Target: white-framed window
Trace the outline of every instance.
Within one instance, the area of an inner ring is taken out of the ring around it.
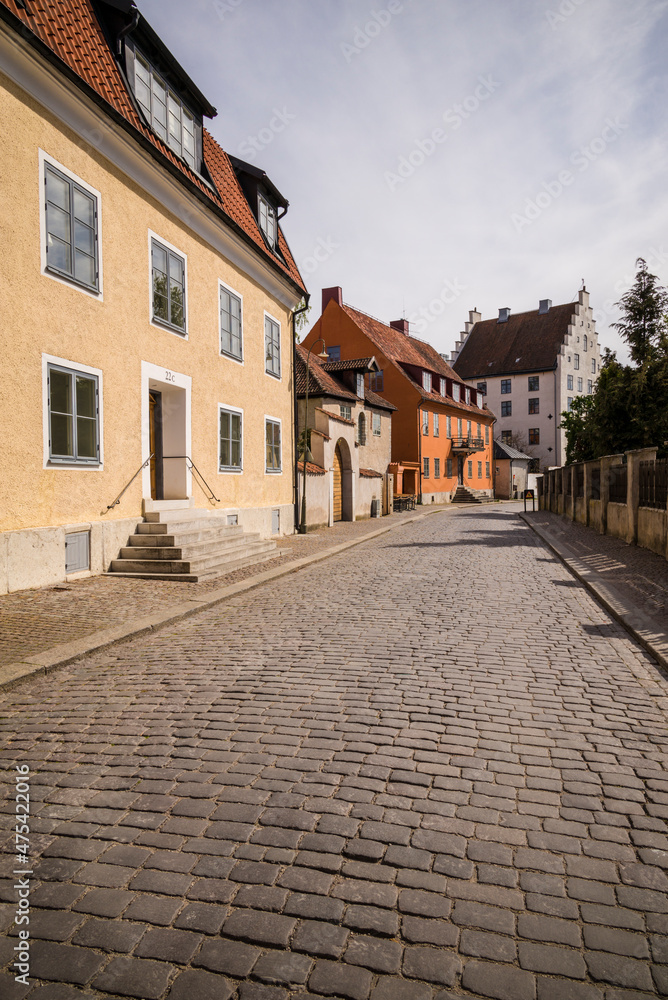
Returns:
[[[485,478],[488,479],[490,478],[490,463],[487,461],[485,464]]]
[[[281,378],[280,323],[265,312],[265,372],[277,378]]]
[[[446,435],[449,440],[452,436],[452,419],[449,414],[446,418]]]
[[[588,379],[587,384],[587,392],[588,394],[592,394],[593,390],[593,381]]]
[[[583,338],[583,349],[586,353],[588,349],[588,338],[586,334],[585,334]]]
[[[101,370],[49,355],[43,355],[44,443],[44,467],[85,467],[98,469],[102,467],[102,374]]]
[[[446,462],[446,477],[451,479],[453,472],[453,462],[451,458],[448,458]]]
[[[260,226],[271,248],[274,249],[277,241],[277,226],[276,211],[272,205],[262,195],[258,193],[258,209]]]
[[[596,372],[596,359],[592,358],[591,366],[591,370],[594,375]]]
[[[441,377],[440,380],[440,395],[444,397],[446,396],[446,379]]]
[[[452,399],[456,402],[460,401],[460,384],[453,381],[452,392]]]
[[[424,478],[429,478],[430,474],[430,461],[429,457],[423,457],[423,474]]]
[[[489,426],[487,423],[485,426],[485,445],[489,445]]]
[[[573,390],[573,375],[567,375],[567,389],[569,390]]]
[[[478,408],[482,409],[484,402],[483,392],[477,391],[476,396],[476,400]]]
[[[242,297],[219,281],[220,344],[220,353],[237,361],[243,362],[243,306]]]
[[[373,436],[381,436],[381,414],[373,412],[372,417],[372,430]]]
[[[467,423],[467,437],[470,439],[472,435],[472,425],[470,420],[468,420]]]
[[[425,436],[429,435],[429,411],[422,411],[422,434]]]
[[[423,371],[422,376],[422,383],[423,389],[427,392],[431,392],[432,386],[432,377],[431,373]]]
[[[462,436],[462,418],[457,418],[457,435],[460,439]]]
[[[183,335],[187,335],[187,307],[186,298],[187,276],[187,259],[185,254],[149,230],[151,315],[151,322],[156,325],[169,328],[173,332]]]
[[[219,472],[230,472],[239,473],[243,471],[243,410],[221,405],[219,407]]]
[[[101,196],[99,192],[44,152],[39,149],[40,185],[41,273],[75,287],[96,298],[102,298],[101,235]]]
[[[365,393],[364,374],[359,372],[356,375],[356,393],[359,399],[364,399]]]
[[[439,414],[434,412],[433,417],[433,436],[438,438],[439,434]]]
[[[468,460],[470,461],[467,461],[467,476],[470,481],[473,477],[473,464],[472,460]]]
[[[197,138],[198,126],[194,116],[188,109],[178,94],[170,88],[146,58],[135,49],[134,62],[134,93],[145,116],[153,131],[166,142],[176,155],[184,159],[193,170],[198,170],[197,155]]]
[[[350,405],[340,404],[340,416],[348,420],[352,420],[352,410]]]
[[[472,403],[471,402],[471,390],[468,386],[465,389],[465,402],[468,404]]]
[[[478,461],[477,465],[478,479],[482,479],[482,461]]]
[[[573,358],[575,370],[579,370],[580,364],[580,359],[579,354],[574,354],[574,358]]]
[[[583,391],[583,378],[578,376],[577,381],[577,389],[578,393]]]
[[[571,412],[573,400],[572,397],[567,397],[567,410]]]
[[[281,446],[281,423],[280,419],[269,417],[265,417],[265,441],[266,445],[265,452],[266,456],[265,463],[265,471],[272,474],[281,473],[282,469]]]

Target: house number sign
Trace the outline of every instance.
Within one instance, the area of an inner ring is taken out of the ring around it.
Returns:
[[[165,372],[165,380],[168,382],[175,383],[176,381],[176,376],[171,371],[167,370]]]

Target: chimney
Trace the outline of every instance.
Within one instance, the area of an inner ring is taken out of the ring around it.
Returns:
[[[399,320],[391,321],[389,325],[393,329],[397,330],[407,336],[409,336],[409,321],[406,319],[401,319]]]
[[[342,288],[338,286],[322,289],[322,313],[325,309],[330,300],[334,300],[340,306],[342,306]]]
[[[539,315],[546,314],[552,306],[552,300],[548,299],[544,299],[539,301]]]
[[[498,318],[497,323],[507,323],[509,319],[511,310],[510,307],[499,308],[499,314]]]

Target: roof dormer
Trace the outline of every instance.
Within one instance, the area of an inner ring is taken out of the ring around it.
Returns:
[[[254,215],[266,244],[272,252],[281,257],[278,241],[278,222],[286,214],[289,204],[263,170],[233,156],[229,157],[243,191]]]

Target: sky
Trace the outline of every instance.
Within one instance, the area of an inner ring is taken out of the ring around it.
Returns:
[[[344,301],[386,322],[407,316],[412,334],[430,342],[441,353],[451,352],[471,308],[490,319],[504,306],[517,313],[537,308],[540,298],[559,304],[576,300],[583,281],[589,291],[600,341],[627,361],[627,349],[611,325],[619,316],[616,303],[634,280],[636,259],[643,256],[663,284],[668,280],[668,0],[379,0],[137,0],[138,7],[219,114],[205,123],[225,150],[262,168],[291,204],[282,226],[311,296],[311,323],[320,316],[321,288],[341,285]]]

